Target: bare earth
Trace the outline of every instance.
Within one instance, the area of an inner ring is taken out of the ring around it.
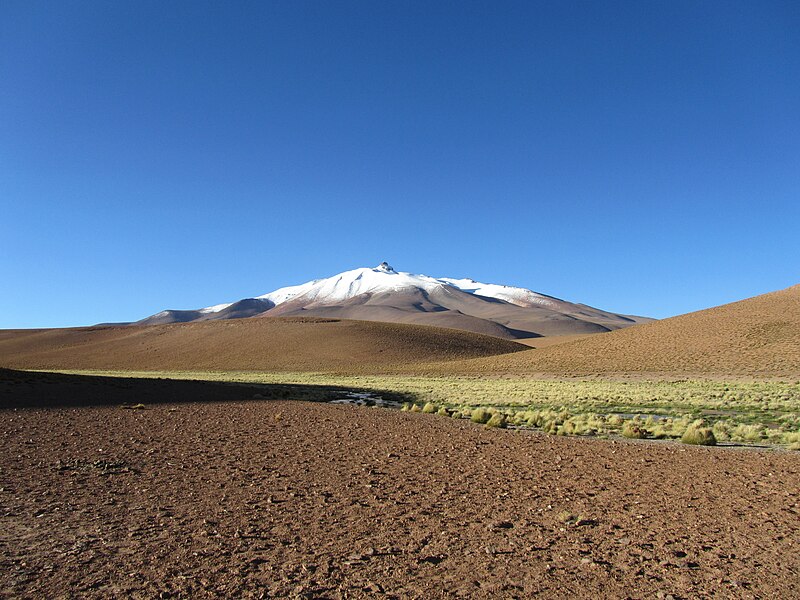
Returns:
[[[250,392],[228,386],[202,390],[197,383],[124,380],[83,381],[33,375],[6,381],[0,393],[0,483],[0,597],[199,597],[418,598],[461,597],[774,598],[797,597],[800,574],[800,457],[793,453],[696,448],[670,444],[599,441],[496,430],[436,416],[306,402],[230,399],[230,394]],[[142,410],[124,410],[118,405],[152,391],[161,396],[169,384],[171,403],[149,404]]]
[[[460,330],[391,323],[303,318],[260,318],[134,327],[98,327],[39,330],[0,330],[0,366],[24,369],[71,369],[185,371],[324,371],[347,373],[572,377],[730,378],[800,378],[800,284],[780,291],[697,312],[601,334],[530,339],[524,344]]]
[[[594,335],[538,350],[421,367],[420,371],[445,373],[580,376],[623,376],[676,377],[680,378],[707,377],[800,378],[800,284],[786,289],[717,307],[606,333]]]
[[[304,371],[335,370],[350,372],[367,371],[418,362],[449,361],[527,350],[525,346],[512,341],[459,330],[403,324],[293,317],[226,320],[135,327],[115,326],[33,330],[0,330],[0,366],[27,369],[71,369],[150,370]]]

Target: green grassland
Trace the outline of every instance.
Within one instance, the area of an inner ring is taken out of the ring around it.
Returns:
[[[405,410],[432,412],[470,419],[476,409],[485,409],[490,418],[496,414],[502,417],[494,420],[496,425],[536,428],[555,435],[625,436],[638,438],[691,440],[697,430],[710,430],[716,442],[778,446],[800,449],[800,381],[714,381],[702,380],[656,381],[547,380],[518,377],[353,376],[316,373],[191,372],[118,372],[80,371],[85,374],[137,377],[153,377],[265,384],[296,384],[318,392],[304,394],[303,400],[328,400],[336,390],[366,391],[392,395],[406,402]]]

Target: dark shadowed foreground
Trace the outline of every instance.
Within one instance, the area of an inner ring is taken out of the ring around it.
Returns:
[[[306,597],[310,598],[407,597],[609,597],[613,598],[796,597],[800,563],[796,544],[800,530],[800,454],[686,447],[674,444],[609,442],[486,429],[463,421],[396,411],[302,402],[229,399],[223,402],[148,402],[143,410],[109,406],[0,409],[0,596],[7,597]]]

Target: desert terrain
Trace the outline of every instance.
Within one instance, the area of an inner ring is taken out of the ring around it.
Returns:
[[[0,331],[0,379],[0,597],[506,598],[787,598],[796,596],[800,562],[795,546],[800,530],[800,452],[800,402],[798,286],[742,302],[614,332],[566,340],[548,339],[533,349],[511,341],[448,329],[327,319],[249,319],[135,327]],[[405,404],[406,411],[329,403],[355,393]],[[679,442],[693,426],[713,433],[718,447],[699,447]],[[491,429],[470,419],[484,408],[503,418],[501,427]]]
[[[0,600],[363,600],[800,600],[800,0],[710,2],[272,1],[0,0]]]
[[[788,598],[796,595],[800,561],[795,548],[800,518],[800,462],[794,453],[689,447],[674,443],[604,441],[489,429],[466,421],[380,409],[250,397],[254,388],[157,380],[87,378],[2,371],[1,381],[2,418],[0,428],[0,594],[4,597],[57,597],[450,598],[605,597],[628,598]],[[121,408],[138,399],[148,401],[142,409]]]
[[[526,350],[526,346],[508,340],[464,331],[423,326],[331,319],[289,317],[272,319],[260,318],[130,327],[114,326],[40,330],[0,330],[0,366],[29,369],[150,370],[171,371],[198,370],[221,371],[306,371],[335,370],[344,372],[377,371],[402,365],[448,361]]]
[[[800,378],[800,284],[780,291],[705,310],[601,334],[557,336],[527,339],[525,344],[461,330],[407,324],[300,317],[242,319],[145,326],[111,326],[40,330],[0,330],[0,366],[27,369],[139,371],[274,371],[476,376],[650,378]]]
[[[442,366],[439,371],[449,373],[552,374],[565,377],[599,375],[609,377],[635,375],[655,377],[771,377],[800,378],[800,284],[789,288],[721,306],[611,332],[607,334],[590,336],[539,351]]]

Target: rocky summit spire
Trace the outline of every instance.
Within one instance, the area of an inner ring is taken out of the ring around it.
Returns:
[[[388,273],[393,273],[395,272],[393,268],[385,261],[376,267],[377,270]]]

